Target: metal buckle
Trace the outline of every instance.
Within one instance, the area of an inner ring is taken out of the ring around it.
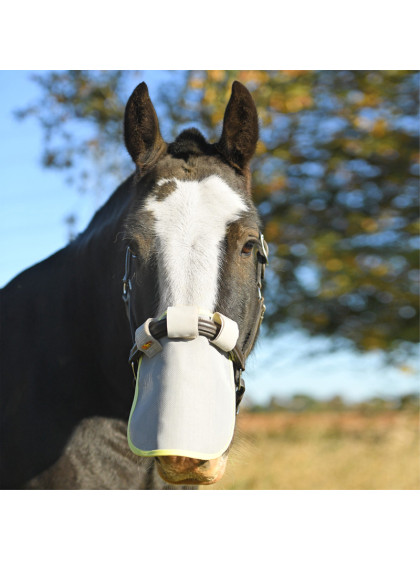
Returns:
[[[141,353],[138,348],[136,344],[134,344],[130,352],[128,361],[131,366],[133,373],[134,379],[136,382],[137,378],[137,368],[139,360]]]
[[[264,280],[265,272],[265,268],[268,263],[268,246],[264,238],[264,235],[260,232],[259,238],[260,240],[260,248],[257,253],[258,257],[258,264],[259,270],[258,277],[258,282],[259,284],[263,278]],[[261,295],[259,292],[259,298],[261,301]],[[259,290],[261,287],[259,285]]]
[[[133,373],[134,380],[135,382],[137,381],[137,377],[135,365],[135,362],[134,361],[130,363],[131,365],[131,366]]]
[[[263,321],[266,309],[266,308],[265,304],[262,304],[261,314],[259,322],[259,327],[260,327]],[[264,298],[262,298],[262,301],[264,301]]]
[[[264,237],[264,236],[260,231],[260,242],[262,251],[260,252],[265,261],[265,264],[268,264],[268,254],[269,252],[268,245],[265,240]]]
[[[124,302],[127,303],[129,297],[128,292],[132,290],[131,277],[130,279],[131,273],[131,257],[136,258],[136,255],[134,254],[129,246],[127,246],[125,258],[125,269],[124,276],[122,280],[123,286],[123,290],[122,297]]]

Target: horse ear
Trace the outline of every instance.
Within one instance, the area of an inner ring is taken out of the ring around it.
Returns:
[[[252,97],[247,88],[237,81],[234,81],[232,87],[232,93],[224,114],[222,135],[216,147],[228,161],[233,166],[243,171],[247,168],[250,160],[255,152],[259,131],[257,111]]]
[[[124,138],[126,147],[135,164],[143,171],[153,165],[164,151],[167,145],[161,137],[157,115],[149,96],[147,85],[143,81],[135,89],[129,99],[126,106],[124,120]]]

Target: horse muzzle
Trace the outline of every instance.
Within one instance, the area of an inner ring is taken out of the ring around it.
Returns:
[[[238,331],[236,323],[222,316],[225,325],[224,340],[210,343],[208,339],[198,333],[199,308],[189,307],[167,308],[167,337],[162,337],[158,342],[151,338],[150,342],[154,347],[149,346],[150,333],[146,325],[136,332],[136,343],[139,348],[147,347],[139,362],[134,400],[129,419],[127,435],[130,448],[137,455],[156,458],[159,472],[163,479],[171,483],[186,484],[212,484],[222,477],[226,463],[227,451],[233,438],[236,416],[236,393],[233,364],[228,352],[237,343]]]
[[[210,485],[215,483],[223,477],[225,471],[227,460],[227,453],[218,458],[210,460],[203,460],[179,456],[166,456],[156,457],[158,473],[163,480],[171,484],[180,485]]]

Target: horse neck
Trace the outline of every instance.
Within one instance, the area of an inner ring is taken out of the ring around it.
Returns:
[[[114,193],[108,201],[95,215],[88,227],[68,248],[67,267],[75,267],[77,271],[77,288],[72,291],[78,322],[82,327],[83,337],[82,343],[86,349],[85,358],[89,364],[89,375],[94,378],[101,390],[102,414],[118,415],[126,409],[132,388],[128,360],[128,356],[132,343],[129,325],[122,298],[122,280],[124,273],[126,242],[123,236],[125,219],[132,199],[133,185],[130,177]]]
[[[85,312],[89,317],[89,323],[94,325],[99,322],[104,322],[98,329],[105,329],[105,321],[119,322],[126,321],[124,308],[122,300],[122,279],[124,272],[124,261],[126,245],[123,234],[124,230],[124,224],[131,201],[133,192],[132,175],[122,184],[116,190],[104,206],[99,209],[86,229],[69,247],[72,254],[68,261],[70,268],[75,261],[80,277],[81,289],[79,293]]]

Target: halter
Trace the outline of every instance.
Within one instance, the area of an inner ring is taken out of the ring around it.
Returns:
[[[268,263],[268,246],[261,231],[259,235],[260,247],[257,252],[257,259],[256,280],[258,303],[257,313],[250,332],[246,335],[242,349],[236,344],[234,348],[228,352],[229,358],[233,361],[236,395],[236,405],[237,413],[245,391],[245,383],[241,376],[245,368],[245,362],[253,347],[260,327],[263,320],[266,308],[262,294],[262,283],[265,273],[265,268]],[[135,330],[131,305],[132,281],[132,260],[137,258],[129,246],[126,248],[124,276],[122,280],[123,286],[122,297],[130,327],[133,345],[129,355],[129,361],[135,378],[139,359],[144,351],[136,344]],[[198,318],[198,334],[207,338],[211,342],[216,340],[221,330],[221,325],[213,319]],[[158,340],[168,335],[167,318],[153,319],[147,322],[147,327],[153,339]]]

